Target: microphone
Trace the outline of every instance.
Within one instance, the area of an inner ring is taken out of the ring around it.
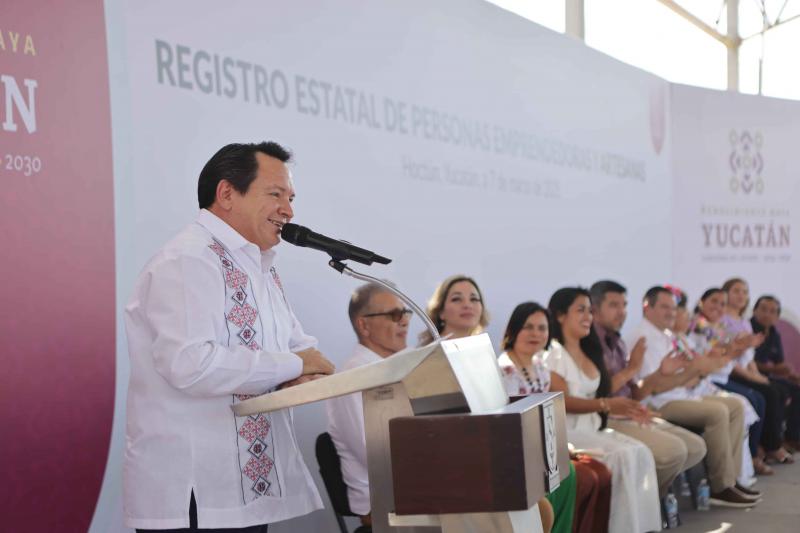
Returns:
[[[392,260],[376,254],[371,251],[353,245],[346,241],[333,239],[314,232],[306,227],[286,222],[282,227],[281,236],[285,241],[297,246],[313,248],[328,253],[335,261],[352,260],[369,266],[374,262],[382,264],[389,264]]]

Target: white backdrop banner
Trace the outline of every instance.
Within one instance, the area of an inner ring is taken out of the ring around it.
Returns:
[[[761,294],[772,293],[781,298],[787,311],[795,311],[800,292],[798,281],[798,249],[791,232],[800,222],[797,204],[800,196],[795,159],[797,155],[796,139],[800,117],[800,103],[680,86],[672,86],[672,132],[674,155],[673,245],[674,279],[690,291],[690,300],[695,301],[705,289],[720,285],[729,277],[741,277],[749,281],[752,301]]]
[[[625,65],[480,0],[411,1],[321,0],[289,3],[189,1],[108,2],[107,7],[115,164],[118,300],[126,302],[138,271],[157,248],[196,216],[196,180],[205,161],[225,143],[273,139],[295,151],[296,222],[333,237],[343,238],[394,259],[392,265],[371,267],[369,273],[393,280],[412,297],[423,304],[439,281],[452,273],[466,273],[478,279],[493,317],[488,331],[497,342],[514,305],[531,298],[545,304],[556,288],[613,277],[627,285],[634,300],[649,286],[671,279],[671,151],[668,85],[662,80]],[[324,254],[280,244],[279,267],[290,300],[307,331],[319,337],[322,351],[339,364],[348,356],[356,341],[345,314],[350,291],[357,285],[328,268]],[[121,531],[119,492],[127,363],[124,332],[119,328],[117,414],[107,476],[93,526],[95,532]],[[322,405],[297,409],[298,435],[311,471],[316,471],[312,442],[326,428]],[[269,531],[328,531],[336,529],[330,509],[277,526]]]

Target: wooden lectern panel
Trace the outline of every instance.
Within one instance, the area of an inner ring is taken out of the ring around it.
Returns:
[[[569,471],[563,399],[561,393],[528,397],[487,414],[462,414],[398,417],[389,421],[390,447],[396,514],[440,514],[512,511],[529,509],[546,493],[546,461],[541,405],[552,400],[556,414],[554,443],[560,475],[566,475]]]
[[[529,503],[525,480],[522,428],[518,415],[479,416],[466,415],[454,415],[395,418],[389,422],[392,465],[395,496],[395,513],[400,514],[427,514],[487,512],[528,509],[538,498]]]

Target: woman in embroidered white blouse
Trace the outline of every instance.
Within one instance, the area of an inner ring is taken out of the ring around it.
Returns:
[[[646,422],[647,413],[642,411],[639,403],[624,397],[608,398],[609,380],[603,361],[602,347],[592,332],[592,318],[589,292],[581,288],[563,288],[554,293],[548,305],[552,317],[551,332],[554,340],[544,362],[551,372],[551,391],[564,391],[567,414],[567,429],[569,441],[579,448],[585,449],[608,466],[612,473],[611,515],[609,525],[609,532],[637,533],[661,530],[660,508],[654,460],[651,451],[639,441],[609,429],[603,429],[604,424],[600,414],[631,417]]]
[[[504,352],[499,356],[498,361],[508,396],[524,396],[550,391],[550,374],[544,365],[542,355],[548,344],[549,336],[548,312],[538,304],[530,302],[519,305],[514,309],[504,336],[503,343]]]
[[[541,356],[548,347],[550,341],[549,324],[550,318],[547,310],[536,302],[526,302],[516,306],[508,322],[502,341],[503,352],[498,361],[508,396],[526,396],[532,394],[549,392],[550,387],[550,374],[544,364]],[[589,533],[604,531],[609,521],[611,489],[611,473],[602,463],[585,455],[571,457],[570,475],[557,490],[547,496],[556,514],[552,533]]]

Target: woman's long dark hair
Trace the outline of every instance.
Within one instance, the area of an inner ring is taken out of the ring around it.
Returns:
[[[518,335],[528,318],[532,315],[538,312],[543,313],[548,323],[548,330],[551,332],[552,328],[549,311],[538,303],[534,302],[525,302],[516,306],[511,315],[504,334],[501,348],[505,351],[511,350],[515,343]],[[544,348],[548,349],[553,335],[549,332],[547,341]]]
[[[579,296],[585,296],[590,299],[589,291],[580,287],[569,287],[560,289],[553,294],[548,305],[551,316],[551,338],[558,340],[563,346],[564,342],[563,329],[558,321],[559,317],[567,314],[569,308]],[[587,336],[579,340],[581,349],[596,367],[600,375],[600,382],[595,397],[610,397],[610,378],[604,361],[602,345],[593,327]],[[607,416],[601,415],[603,420],[602,427],[605,427]]]

